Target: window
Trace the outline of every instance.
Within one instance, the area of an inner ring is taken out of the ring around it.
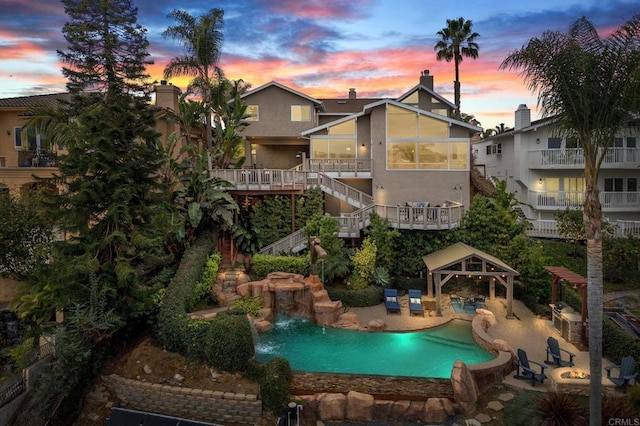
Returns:
[[[22,146],[22,142],[21,133],[22,129],[19,127],[14,127],[14,144],[15,148],[21,148]]]
[[[560,138],[548,138],[548,149],[560,149],[562,144],[562,139]]]
[[[291,105],[291,121],[298,121],[296,122],[305,121],[311,121],[311,107],[308,105]]]
[[[414,92],[403,100],[403,103],[416,106],[419,104],[419,96],[417,91],[414,91]]]
[[[392,169],[416,169],[416,143],[389,143],[387,149],[388,163],[388,167]]]
[[[391,105],[389,105],[387,109],[387,136],[390,138],[397,138],[401,139],[408,138],[417,138],[417,132],[416,113],[412,111],[408,110]]]
[[[622,192],[623,190],[623,178],[605,178],[604,182],[605,184],[605,192]]]
[[[627,191],[630,192],[637,192],[638,190],[638,179],[636,178],[628,178],[627,181]]]
[[[627,148],[635,148],[637,147],[636,142],[636,138],[634,137],[627,137]]]
[[[431,112],[432,112],[439,115],[446,117],[448,117],[448,110],[446,109],[432,109]]]
[[[492,147],[491,145],[487,145],[486,148],[486,155],[491,155]]]
[[[614,138],[614,142],[613,146],[616,148],[622,148],[624,145],[624,139],[621,137],[616,137],[618,138]]]
[[[418,138],[448,138],[449,134],[449,127],[447,123],[428,116],[420,115],[418,118]]]
[[[330,135],[356,135],[356,121],[357,120],[353,119],[330,127],[329,126],[328,133]]]
[[[14,144],[15,148],[20,148],[24,150],[35,151],[39,148],[46,147],[45,143],[46,139],[44,134],[37,134],[32,131],[27,131],[22,128],[18,127],[14,127]]]
[[[502,153],[501,147],[501,143],[495,145],[496,147],[496,153],[497,155],[501,155]]]
[[[468,147],[467,143],[463,142],[453,142],[448,144],[450,149],[449,156],[450,160],[449,169],[466,170],[468,167]]]
[[[249,116],[244,119],[247,121],[259,121],[259,106],[257,105],[249,105],[247,106],[246,115]]]
[[[445,141],[440,143],[418,143],[419,155],[419,162],[418,167],[421,169],[448,169],[449,166],[448,161],[448,145]]]

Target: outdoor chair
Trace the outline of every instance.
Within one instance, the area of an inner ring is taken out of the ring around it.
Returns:
[[[397,289],[390,289],[386,288],[384,291],[384,303],[388,314],[392,312],[400,313],[400,306],[398,300],[398,293]]]
[[[517,371],[515,376],[514,374],[514,378],[519,379],[531,380],[533,386],[535,387],[535,383],[538,382],[542,384],[547,377],[544,372],[546,366],[537,362],[528,360],[526,352],[522,349],[518,349],[517,352],[518,357],[517,362]],[[540,368],[540,373],[536,372],[532,366],[533,363]]]
[[[424,318],[425,312],[424,307],[422,303],[422,295],[421,290],[415,289],[408,290],[410,315],[414,314],[421,314]]]
[[[567,350],[560,348],[558,340],[550,336],[547,340],[547,359],[545,362],[546,364],[553,365],[557,367],[573,367],[574,365],[573,359],[575,354]],[[566,353],[570,360],[563,360],[561,356],[562,352]],[[551,360],[548,358],[551,356]]]
[[[635,359],[631,356],[627,356],[621,359],[621,365],[617,365],[606,367],[605,368],[607,374],[607,378],[613,382],[617,387],[623,387],[627,386],[629,382],[635,378],[637,374],[636,369],[636,363]],[[611,377],[611,371],[615,369],[619,370],[619,373],[617,377]]]

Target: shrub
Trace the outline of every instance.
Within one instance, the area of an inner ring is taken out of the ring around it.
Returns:
[[[309,273],[309,260],[307,256],[277,256],[256,254],[253,258],[253,265],[251,275],[252,280],[258,280],[263,279],[270,273],[279,271],[300,274],[306,277]]]
[[[260,297],[255,297],[245,296],[232,302],[230,306],[241,313],[249,315],[253,317],[257,317],[260,311],[264,306],[263,299]]]
[[[221,370],[235,372],[233,371],[245,372],[248,368],[249,361],[254,355],[254,343],[250,324],[248,318],[243,314],[231,314],[224,312],[218,314],[208,325],[206,333],[205,353],[201,354],[201,360],[207,364]]]
[[[362,307],[373,306],[381,303],[383,294],[383,288],[376,286],[369,286],[363,289],[357,290],[328,286],[325,288],[331,300],[340,300],[345,307]]]
[[[603,356],[615,363],[619,363],[623,357],[629,355],[633,356],[636,360],[640,360],[640,345],[628,334],[622,329],[612,320],[606,317],[603,322]]]
[[[544,397],[539,397],[534,399],[535,405],[545,424],[554,425],[574,425],[578,426],[587,423],[584,413],[585,409],[578,403],[573,395],[560,392],[550,393]]]
[[[382,267],[377,267],[374,271],[372,277],[373,280],[376,285],[379,285],[384,287],[388,286],[390,282],[390,278],[389,273],[386,268]]]
[[[614,396],[604,395],[602,402],[602,425],[616,424],[616,420],[637,418],[639,412],[638,408],[632,406],[629,399],[623,396]]]
[[[362,289],[369,285],[373,280],[373,274],[375,265],[377,250],[375,243],[368,237],[363,240],[361,248],[357,250],[351,258],[353,266],[352,283],[354,289],[357,290]]]
[[[202,300],[214,302],[211,299],[212,295],[211,289],[217,278],[217,274],[221,260],[221,255],[218,253],[214,253],[209,256],[206,262],[200,281],[196,284],[191,302],[190,307],[194,306]]]
[[[262,379],[260,383],[261,395],[264,407],[268,410],[274,413],[279,414],[286,405],[289,399],[289,388],[292,378],[292,372],[288,361],[283,358],[279,357],[271,360],[265,365]]]

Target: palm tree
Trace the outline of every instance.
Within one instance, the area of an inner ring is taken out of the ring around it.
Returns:
[[[567,33],[546,31],[541,38],[534,38],[521,48],[508,55],[501,65],[501,69],[520,69],[530,90],[538,93],[538,102],[544,117],[555,117],[559,134],[579,139],[584,153],[586,190],[583,215],[587,245],[587,264],[590,372],[590,425],[599,425],[601,421],[602,403],[601,385],[602,373],[603,284],[602,237],[602,210],[597,183],[600,166],[607,150],[612,144],[615,136],[637,113],[640,107],[640,15],[636,15],[605,39],[600,38],[592,23],[583,17],[574,22]]]
[[[479,56],[479,47],[475,40],[480,35],[472,30],[472,21],[460,17],[457,19],[447,19],[447,26],[436,33],[442,38],[435,44],[434,48],[437,53],[435,58],[439,61],[444,60],[448,62],[454,61],[455,69],[454,91],[455,103],[456,109],[454,113],[456,118],[460,118],[460,92],[459,69],[459,64],[463,61],[463,57],[467,57],[475,59]]]
[[[187,91],[199,93],[202,97],[206,109],[205,120],[205,135],[208,154],[208,171],[212,169],[211,151],[212,147],[211,94],[211,77],[221,72],[217,66],[220,56],[223,37],[222,30],[224,13],[222,9],[213,8],[208,13],[195,17],[184,11],[174,10],[167,16],[176,20],[177,25],[169,26],[163,33],[163,37],[177,40],[184,47],[186,54],[173,58],[165,68],[163,77],[168,78],[176,76],[189,76],[193,78]]]

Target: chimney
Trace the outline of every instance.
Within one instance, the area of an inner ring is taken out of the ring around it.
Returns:
[[[165,80],[162,80],[159,85],[155,85],[155,103],[157,107],[163,108],[167,108],[174,111],[179,111],[178,98],[181,92],[179,88],[169,83]]]
[[[357,95],[356,90],[355,88],[350,88],[349,91],[349,99],[356,99]]]
[[[434,82],[433,78],[434,77],[429,74],[429,70],[425,70],[421,73],[420,80],[420,84],[426,87],[431,90],[433,90],[434,86]]]
[[[526,104],[520,104],[515,112],[515,125],[514,129],[518,130],[527,127],[531,125],[531,112],[529,108],[527,108]]]

